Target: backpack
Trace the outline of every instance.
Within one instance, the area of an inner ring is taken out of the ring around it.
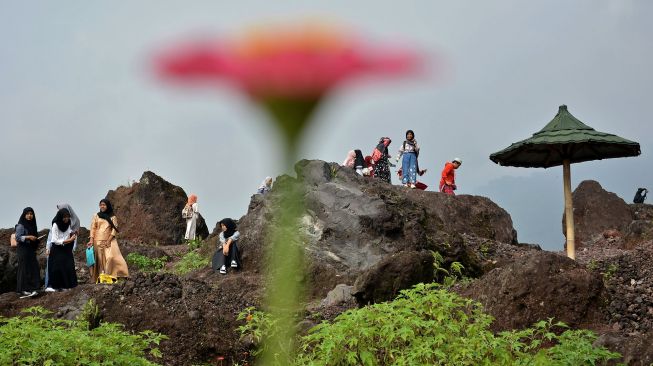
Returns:
[[[645,188],[638,188],[633,201],[635,203],[644,203],[648,190]]]
[[[187,219],[188,219],[192,218],[194,213],[193,210],[192,205],[186,205],[182,211],[182,218]]]
[[[375,148],[371,156],[374,163],[378,162],[382,157],[383,155],[381,151],[377,148]]]

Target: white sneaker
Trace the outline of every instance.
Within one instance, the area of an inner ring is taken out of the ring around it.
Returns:
[[[24,291],[23,293],[24,295],[19,298],[21,299],[28,298],[36,296],[38,293],[35,291],[30,292]]]
[[[416,187],[416,185],[414,184],[410,184],[410,188],[413,189],[417,188]]]
[[[226,268],[226,266],[225,265],[221,266],[221,267],[219,271],[220,274],[225,274],[227,273]]]
[[[43,291],[48,292],[56,292],[56,290],[50,287],[48,287]]]
[[[231,268],[237,268],[238,266],[237,262],[234,260],[232,260],[231,263]]]

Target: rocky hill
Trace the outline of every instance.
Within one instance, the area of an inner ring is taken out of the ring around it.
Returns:
[[[362,177],[334,163],[303,160],[296,165],[296,177],[280,176],[269,195],[253,195],[246,215],[238,220],[244,269],[223,276],[205,267],[182,276],[175,274],[170,264],[165,272],[145,274],[133,269],[131,278],[116,285],[82,285],[73,290],[20,300],[12,291],[0,295],[0,316],[14,316],[24,307],[38,305],[54,310],[57,316],[73,318],[90,298],[97,300],[103,320],[123,323],[131,330],[151,329],[170,336],[170,340],[163,342],[164,364],[187,365],[206,362],[222,355],[230,362],[246,362],[252,344],[239,340],[237,314],[248,306],[261,306],[264,292],[269,225],[273,225],[280,192],[285,189],[299,189],[303,193],[306,206],[301,220],[307,264],[305,277],[296,279],[306,284],[306,317],[299,326],[304,330],[320,319],[328,319],[348,308],[391,299],[401,290],[419,282],[434,281],[434,252],[442,255],[444,267],[455,261],[464,265],[464,275],[477,280],[456,287],[457,292],[481,302],[496,319],[495,330],[525,327],[538,320],[553,317],[576,327],[589,328],[601,333],[600,343],[625,354],[626,363],[635,365],[653,362],[653,351],[649,349],[653,314],[653,275],[644,264],[653,251],[648,242],[651,205],[626,206],[633,215],[630,223],[615,227],[609,225],[590,227],[577,220],[585,237],[597,239],[586,243],[576,262],[556,253],[542,251],[536,246],[519,243],[509,214],[487,198],[469,195],[449,196],[434,192],[411,190]],[[138,252],[151,257],[166,255],[177,259],[185,247],[164,245],[177,243],[178,234],[163,222],[181,211],[170,202],[185,202],[185,193],[152,173],[146,172],[139,183],[110,192],[122,224],[120,243],[124,253]],[[10,278],[11,268],[3,265],[14,260],[9,247],[0,247],[0,278]],[[207,237],[201,252],[208,256],[215,250],[217,230]],[[150,238],[161,232],[159,246],[144,245],[139,232]],[[620,230],[618,236],[603,236],[607,229]],[[84,266],[78,265],[80,278],[88,278]],[[156,216],[153,212],[169,212],[170,216]],[[601,253],[592,259],[590,253]]]

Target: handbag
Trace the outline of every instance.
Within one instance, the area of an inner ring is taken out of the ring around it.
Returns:
[[[86,263],[88,267],[91,267],[95,265],[95,260],[94,251],[93,247],[90,247],[86,249]]]
[[[12,247],[16,247],[18,243],[17,244],[16,235],[15,233],[12,233],[10,237],[10,246]]]
[[[185,206],[183,210],[182,211],[182,218],[187,219],[188,219],[192,218],[194,213],[193,210],[192,206]]]

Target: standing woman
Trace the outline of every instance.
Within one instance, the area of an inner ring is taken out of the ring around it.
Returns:
[[[129,275],[127,264],[124,259],[120,251],[116,238],[118,231],[117,224],[117,220],[111,204],[106,198],[100,201],[98,213],[94,215],[90,228],[90,240],[86,247],[94,246],[95,260],[96,264],[91,267],[91,277],[94,282],[97,283],[101,274],[105,274],[110,276],[115,279],[119,277],[128,277]]]
[[[65,203],[61,203],[56,206],[58,210],[67,209],[70,215],[70,227],[73,234],[79,235],[80,224],[81,222],[73,209],[69,204]],[[46,259],[45,282],[45,292],[54,292],[55,290],[49,286],[49,255],[51,250],[52,244],[52,235],[53,231],[51,229],[47,237],[46,247]],[[77,237],[73,243],[72,251],[74,252],[77,247]],[[56,219],[56,215],[50,223],[54,224]]]
[[[36,254],[39,244],[37,225],[34,211],[31,207],[27,207],[23,211],[15,228],[16,233],[18,265],[17,274],[17,292],[22,295],[21,298],[30,297],[37,295],[37,290],[40,286],[40,269]]]
[[[48,262],[48,272],[49,280],[48,289],[64,290],[76,287],[78,283],[75,268],[73,248],[77,235],[73,230],[71,222],[71,215],[68,209],[62,208],[56,214],[52,228],[51,247],[49,251]]]
[[[402,171],[403,175],[402,182],[406,187],[412,188],[416,188],[418,168],[418,163],[419,147],[414,137],[414,133],[411,129],[406,132],[406,139],[403,143],[396,158],[397,162],[403,157],[402,162]]]
[[[391,183],[391,176],[389,167],[390,167],[388,148],[391,142],[391,139],[387,137],[382,137],[376,147],[372,155],[372,159],[374,166],[374,176],[379,178],[387,183]]]
[[[219,236],[219,242],[218,249],[213,258],[213,269],[218,270],[222,274],[227,274],[227,267],[234,268],[241,268],[241,263],[240,256],[237,244],[240,234],[237,230],[236,224],[231,218],[225,218],[219,222],[222,231]]]
[[[194,240],[196,236],[196,223],[199,215],[198,210],[197,197],[195,194],[191,194],[188,198],[187,203],[182,211],[182,217],[186,219],[186,225],[185,240]]]

